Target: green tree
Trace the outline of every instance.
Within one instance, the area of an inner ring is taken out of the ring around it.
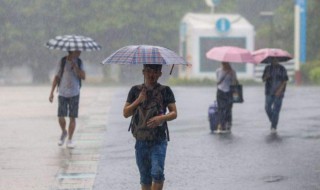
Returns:
[[[83,56],[90,61],[98,63],[115,50],[123,46],[131,44],[147,44],[164,46],[178,52],[179,36],[179,24],[182,17],[188,12],[208,13],[211,9],[206,6],[204,1],[184,0],[175,1],[169,0],[133,0],[129,1],[119,0],[96,0],[92,1],[84,0],[56,0],[52,1],[42,0],[1,0],[0,5],[0,20],[2,24],[0,28],[0,54],[1,58],[0,67],[27,64],[33,68],[35,78],[41,81],[48,81],[48,71],[54,67],[54,62],[60,58],[63,53],[46,49],[43,44],[48,40],[58,35],[69,34],[77,34],[91,37],[101,44],[103,48],[100,52],[85,53]],[[294,25],[293,20],[294,0],[270,0],[266,1],[256,0],[222,0],[215,12],[226,13],[239,13],[245,16],[249,21],[255,25],[257,32],[256,42],[262,46],[266,44],[270,32],[270,26],[261,20],[259,16],[260,11],[268,9],[275,10],[273,38],[275,46],[286,49],[292,52],[293,48],[293,31]],[[319,32],[317,31],[319,14],[320,2],[316,0],[308,0],[308,60],[319,58]]]

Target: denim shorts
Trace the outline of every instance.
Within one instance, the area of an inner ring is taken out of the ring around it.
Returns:
[[[68,117],[76,118],[78,117],[79,101],[79,95],[72,97],[66,97],[60,96],[58,97],[59,101],[58,110],[58,117],[65,117],[70,116]]]
[[[165,180],[164,175],[164,169],[165,161],[167,146],[167,140],[149,141],[145,141],[137,140],[135,146],[136,162],[139,170],[140,176],[140,183],[143,185],[151,185],[153,181],[154,182],[159,183],[163,182]]]

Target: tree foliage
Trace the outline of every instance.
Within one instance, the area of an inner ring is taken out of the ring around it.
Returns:
[[[0,68],[5,65],[16,65],[27,64],[32,67],[37,78],[47,81],[49,69],[53,67],[54,59],[58,60],[62,53],[58,51],[49,50],[44,47],[44,43],[57,35],[74,34],[89,36],[96,40],[103,47],[102,51],[85,54],[86,58],[94,62],[99,62],[115,50],[123,46],[131,44],[150,44],[164,46],[177,51],[179,46],[179,23],[182,17],[188,12],[210,12],[204,1],[184,0],[129,0],[91,0],[56,0],[52,1],[42,0],[0,0],[0,20],[2,24],[0,28],[0,53],[1,59]],[[293,48],[293,1],[283,0],[271,0],[267,1],[255,0],[223,0],[216,9],[217,12],[236,13],[238,12],[243,15],[256,26],[258,47],[266,44],[270,30],[269,25],[262,22],[258,15],[261,10],[271,8],[275,9],[274,24],[274,29],[273,33],[276,46],[290,50]],[[318,0],[309,0],[308,18],[308,59],[319,58],[319,40],[320,34],[317,30],[320,14],[319,10],[320,4]]]

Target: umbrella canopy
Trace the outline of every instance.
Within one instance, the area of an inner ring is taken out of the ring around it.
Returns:
[[[253,56],[256,61],[256,62],[261,63],[271,63],[273,58],[274,59],[278,60],[278,62],[284,62],[289,60],[293,58],[292,57],[287,51],[281,49],[263,48],[265,49],[260,49],[253,52],[252,53]]]
[[[91,51],[100,50],[101,48],[101,46],[97,44],[94,40],[89,37],[80,36],[76,35],[66,35],[62,36],[57,36],[53,39],[51,39],[46,43],[46,47],[50,49],[56,49],[66,51]]]
[[[188,65],[188,63],[181,57],[171,50],[168,49],[163,47],[158,46],[144,45],[132,45],[130,46],[126,46],[118,50],[104,60],[103,60],[102,64],[157,64],[172,65],[177,64]]]
[[[256,63],[256,62],[253,58],[250,51],[245,49],[233,46],[218,46],[220,47],[215,47],[211,49],[206,53],[206,57],[209,59],[211,59],[217,61],[225,62],[242,63]]]

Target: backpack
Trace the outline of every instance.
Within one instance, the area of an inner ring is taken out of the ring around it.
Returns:
[[[63,75],[64,69],[66,62],[67,57],[66,56],[61,59],[60,70],[61,71],[59,77],[58,83],[57,84],[59,88],[60,82],[61,80]],[[79,58],[77,58],[77,64],[80,69],[82,65],[82,60]],[[80,89],[82,85],[81,80],[79,77],[79,81]]]
[[[135,110],[132,116],[128,131],[132,130],[131,131],[136,140],[146,140],[150,141],[155,140],[159,140],[164,133],[169,141],[169,131],[167,126],[167,122],[162,123],[161,125],[154,128],[149,128],[146,124],[149,119],[155,116],[160,115],[165,113],[164,100],[162,90],[166,87],[159,84],[157,84],[153,90],[147,90],[147,97],[145,101],[139,104],[139,105]],[[142,85],[139,85],[138,88],[140,91],[146,86]]]

